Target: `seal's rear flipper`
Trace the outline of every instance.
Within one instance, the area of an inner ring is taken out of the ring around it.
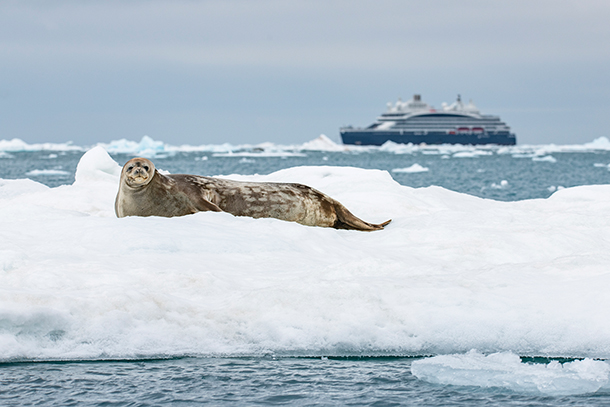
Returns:
[[[339,202],[335,202],[334,208],[337,215],[337,220],[333,226],[334,228],[339,229],[344,229],[364,231],[370,231],[381,230],[387,225],[391,222],[391,219],[380,224],[372,224],[364,221],[354,215],[346,208],[341,204]]]

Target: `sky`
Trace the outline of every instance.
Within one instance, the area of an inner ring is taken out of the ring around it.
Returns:
[[[324,134],[338,142],[341,125],[368,126],[386,109],[386,102],[421,94],[424,101],[436,107],[454,101],[459,93],[464,101],[473,100],[482,113],[498,115],[516,132],[518,144],[579,144],[610,135],[610,0],[451,0],[299,1],[283,0],[135,1],[22,1],[0,0],[0,140],[18,138],[30,143],[71,141],[80,146],[121,139],[140,140],[144,135],[175,145],[280,143],[293,144],[306,142]]]

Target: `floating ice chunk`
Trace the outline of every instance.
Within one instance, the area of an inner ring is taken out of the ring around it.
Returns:
[[[591,142],[587,143],[584,144],[585,148],[593,149],[598,150],[610,150],[610,140],[606,137],[603,137],[603,136],[596,139]]]
[[[70,173],[66,171],[55,169],[48,169],[44,170],[33,170],[26,173],[25,175],[29,177],[30,176],[50,176],[65,175],[69,175]]]
[[[213,156],[216,157],[277,157],[281,158],[292,157],[306,157],[306,154],[296,152],[282,151],[251,151],[231,152],[233,151],[225,153],[214,153]]]
[[[346,151],[347,147],[343,145],[336,143],[326,136],[327,135],[322,134],[317,138],[305,143],[300,146],[300,150],[326,151]]]
[[[175,146],[171,146],[166,144],[164,147],[166,151],[173,153],[178,152],[228,152],[235,151],[246,148],[250,148],[253,146],[247,145],[239,146],[235,146],[228,143],[224,143],[219,145],[205,145],[195,146],[187,145]]]
[[[15,138],[11,140],[0,140],[0,150],[5,151],[28,151],[30,147],[30,145],[29,145],[22,140]]]
[[[22,151],[42,151],[46,150],[57,151],[78,151],[83,150],[83,147],[73,146],[71,142],[65,143],[51,143],[33,144],[29,144],[20,139],[15,138],[11,140],[0,140],[0,151],[9,151],[13,152]]]
[[[131,141],[124,139],[112,141],[108,144],[100,143],[96,146],[102,146],[107,151],[111,153],[117,153],[132,154],[151,158],[155,157],[160,153],[166,152],[166,145],[161,141],[156,141],[146,135],[138,142]]]
[[[465,354],[443,355],[421,360],[417,360],[412,363],[411,369],[413,374],[420,379],[432,383],[450,385],[506,388],[516,392],[537,393],[556,396],[594,393],[609,382],[610,367],[607,363],[590,359],[578,360],[562,364],[556,361],[546,364],[522,363],[519,356],[510,352],[494,353],[486,356],[474,350]]]
[[[416,163],[406,168],[398,168],[392,169],[392,172],[403,173],[416,173],[425,172],[429,171],[429,168],[421,166],[421,165]]]
[[[401,144],[389,141],[380,147],[370,146],[345,145],[336,143],[323,134],[319,137],[303,144],[289,146],[270,143],[263,143],[256,146],[247,144],[235,145],[228,143],[193,146],[189,145],[174,146],[163,142],[154,140],[148,136],[144,136],[139,142],[123,139],[97,144],[103,146],[111,153],[118,153],[157,157],[161,154],[169,154],[177,152],[196,152],[201,151],[218,152],[233,152],[247,150],[262,146],[265,151],[292,151],[299,150],[360,152],[377,151],[399,154],[452,154],[456,157],[474,157],[493,154],[510,154],[514,157],[524,157],[543,156],[557,152],[584,152],[602,150],[610,150],[610,140],[604,136],[585,144],[567,145],[558,145],[552,144],[540,145],[496,146],[492,145],[476,147],[456,144],[429,145],[423,144]],[[0,152],[27,151],[83,151],[90,147],[74,146],[71,142],[65,143],[52,143],[30,144],[16,138],[11,140],[0,140]]]
[[[596,163],[595,162],[594,167],[601,168],[605,168],[609,170],[610,170],[610,164]]]
[[[546,156],[539,157],[541,156],[536,156],[532,157],[533,162],[534,161],[543,162],[549,162],[554,163],[557,161],[554,157],[550,155],[546,155]]]
[[[509,187],[509,184],[507,180],[502,180],[499,184],[493,183],[491,184],[491,188],[496,189],[504,189]]]
[[[415,152],[420,150],[420,147],[415,145],[411,143],[407,144],[401,144],[390,141],[386,141],[380,148],[379,146],[379,151],[386,152],[390,152],[396,154],[412,154]]]
[[[0,334],[0,360],[111,358],[167,355],[258,355],[270,352],[287,355],[412,355],[457,353],[474,347],[488,353],[511,350],[517,354],[547,354],[609,358],[610,331],[605,310],[610,308],[606,287],[610,286],[610,185],[583,186],[556,192],[549,198],[505,203],[458,193],[440,187],[412,188],[400,185],[386,171],[326,166],[293,167],[265,175],[226,175],[232,179],[262,182],[296,182],[309,185],[342,202],[356,215],[373,222],[394,219],[386,230],[368,234],[324,228],[316,228],[270,219],[255,219],[210,212],[175,218],[143,217],[116,219],[113,208],[120,167],[99,147],[82,156],[75,184],[49,188],[30,180],[0,180],[0,318],[4,321],[40,321],[42,327],[24,335],[14,327]],[[40,306],[52,314],[39,314]]]
[[[565,189],[565,187],[561,186],[551,186],[547,188],[549,192],[553,193],[559,190]]]
[[[0,151],[0,159],[4,158],[8,159],[10,158],[14,158],[14,156],[10,154],[3,151]]]
[[[474,150],[472,151],[466,151],[458,152],[453,154],[452,157],[457,158],[475,158],[481,156],[486,156],[494,154],[490,151],[478,150]]]

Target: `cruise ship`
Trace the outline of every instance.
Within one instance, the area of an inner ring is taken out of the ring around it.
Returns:
[[[467,105],[463,103],[459,94],[456,101],[450,105],[443,103],[441,109],[437,110],[421,100],[421,96],[417,93],[411,100],[404,102],[399,98],[395,104],[388,103],[387,111],[377,118],[376,122],[366,128],[343,127],[339,130],[344,144],[361,145],[381,145],[388,141],[404,144],[464,144],[479,145],[483,144],[516,145],[516,135],[510,129],[498,116],[482,115],[471,100]]]

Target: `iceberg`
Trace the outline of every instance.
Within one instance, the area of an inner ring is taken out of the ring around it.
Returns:
[[[474,348],[484,354],[508,352],[521,355],[610,358],[609,295],[610,273],[610,184],[559,189],[546,199],[505,202],[483,199],[438,187],[412,188],[400,185],[386,171],[327,166],[292,167],[266,175],[218,174],[236,180],[270,182],[298,182],[317,188],[345,204],[356,215],[376,223],[393,218],[386,230],[370,233],[303,226],[274,219],[239,218],[225,213],[203,212],[179,218],[133,217],[117,219],[113,209],[121,167],[98,145],[80,158],[74,184],[51,188],[29,179],[0,180],[0,361],[127,359],[152,357],[277,355],[296,356],[405,356],[462,354]]]

